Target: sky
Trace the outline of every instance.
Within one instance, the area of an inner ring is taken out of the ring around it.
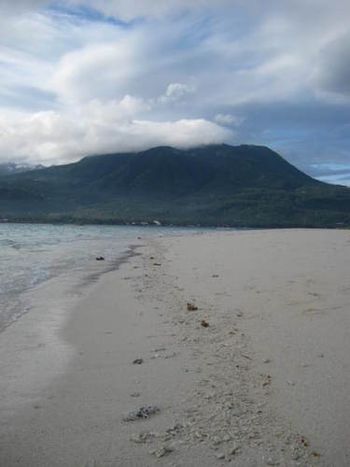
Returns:
[[[86,155],[141,150],[159,145],[170,145],[183,148],[215,143],[268,145],[289,161],[309,174],[329,182],[350,185],[350,0],[178,0],[0,0],[0,162],[37,163],[48,165],[72,162]]]

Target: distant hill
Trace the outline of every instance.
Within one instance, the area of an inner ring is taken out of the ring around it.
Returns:
[[[86,157],[76,163],[15,173],[0,174],[0,217],[15,221],[71,222],[86,223],[135,223],[159,221],[164,224],[191,225],[222,225],[242,227],[327,227],[350,226],[350,189],[320,182],[303,173],[267,147],[247,145],[234,147],[227,145],[212,145],[183,150],[166,147],[157,147],[143,152],[101,155]]]

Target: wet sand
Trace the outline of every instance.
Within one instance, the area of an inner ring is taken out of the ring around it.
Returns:
[[[132,257],[117,270],[106,273],[76,296],[73,307],[63,294],[62,284],[50,281],[34,294],[34,309],[0,335],[0,406],[2,423],[0,429],[0,466],[52,466],[218,466],[231,464],[237,466],[346,466],[350,465],[349,429],[350,403],[350,320],[348,270],[350,255],[350,232],[319,230],[275,230],[266,231],[216,232],[170,238],[148,238]],[[128,420],[140,408],[150,406],[160,411],[146,419]],[[197,309],[189,311],[186,303],[194,304]]]

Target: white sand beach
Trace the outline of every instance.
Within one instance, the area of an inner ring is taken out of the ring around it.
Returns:
[[[71,302],[65,294],[63,281],[49,281],[33,293],[34,308],[0,335],[0,467],[112,466],[129,467],[153,466],[206,467],[230,465],[246,467],[273,465],[288,466],[324,466],[345,467],[350,465],[350,288],[348,271],[350,262],[350,231],[337,230],[266,230],[262,231],[216,231],[199,234],[141,240],[133,255],[116,270],[106,273],[86,287]],[[141,419],[145,406],[157,412]],[[188,311],[187,302],[199,309]]]

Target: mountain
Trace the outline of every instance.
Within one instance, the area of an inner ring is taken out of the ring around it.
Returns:
[[[114,223],[150,222],[157,220],[165,224],[177,224],[224,225],[244,227],[325,227],[350,226],[350,188],[332,185],[315,180],[297,169],[275,152],[264,146],[243,145],[235,147],[227,145],[211,145],[184,150],[167,147],[157,147],[143,152],[112,154],[86,157],[76,163],[4,175],[0,175],[0,217],[15,221]]]
[[[23,172],[31,170],[43,168],[44,166],[40,165],[30,166],[32,165],[24,164],[19,164],[10,162],[8,163],[4,163],[0,164],[0,176],[5,175]]]

